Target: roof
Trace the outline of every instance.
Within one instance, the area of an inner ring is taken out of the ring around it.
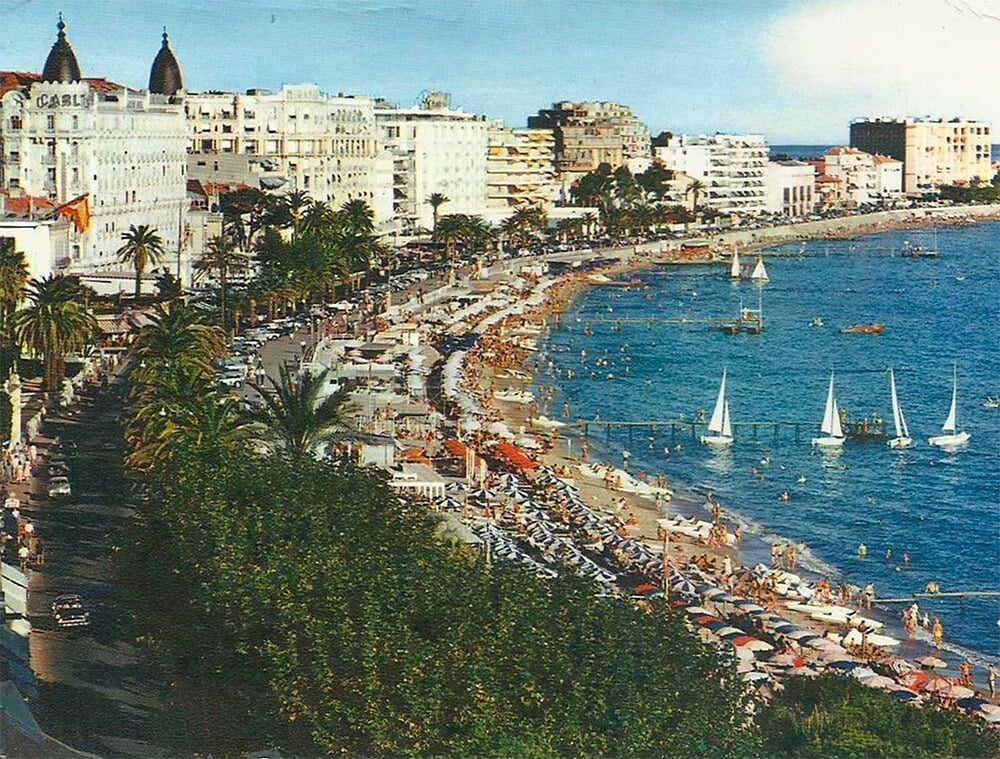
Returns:
[[[43,75],[31,72],[11,71],[0,71],[0,97],[12,90],[29,90],[32,85],[43,82]],[[128,88],[122,85],[102,77],[86,77],[78,80],[87,84],[92,92],[99,93],[115,93]]]
[[[884,164],[891,163],[902,164],[902,162],[897,159],[888,156],[880,155],[874,155],[873,157],[875,164]]]
[[[816,176],[816,183],[842,183],[843,180],[839,178],[824,174]]]
[[[26,195],[12,196],[5,192],[0,191],[0,195],[4,195],[4,203],[5,215],[26,218],[31,218],[46,215],[55,208],[55,204],[46,198]]]
[[[162,36],[161,47],[156,56],[152,65],[149,80],[149,92],[172,96],[183,89],[183,80],[180,67],[169,45],[169,39],[165,29]]]
[[[42,80],[48,82],[75,82],[81,80],[81,72],[74,52],[65,35],[65,24],[60,13],[57,27],[58,31],[57,38],[48,55],[43,68]]]

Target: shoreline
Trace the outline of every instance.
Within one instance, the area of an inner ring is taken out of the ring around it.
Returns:
[[[605,509],[622,496],[638,524],[629,527],[629,533],[644,537],[647,542],[664,510],[635,495],[614,490],[609,494],[576,470],[581,463],[580,440],[569,426],[565,436],[568,447],[556,436],[553,447],[537,458],[549,466],[573,468],[572,477],[588,502]],[[828,229],[829,223],[816,222],[799,226],[791,240],[808,239],[840,239],[883,232],[894,229],[969,223],[964,210],[951,208],[931,216],[896,218],[891,225],[859,216],[849,229]],[[522,322],[544,330],[559,324],[561,317],[585,291],[598,284],[584,274],[558,277],[543,303],[521,314]],[[537,365],[532,369],[524,359],[517,368],[524,375],[518,376],[490,370],[480,371],[478,385],[482,392],[507,390],[522,391],[550,381]],[[748,531],[743,557],[766,561],[767,537],[778,537],[784,546],[792,542],[771,532],[765,525],[748,519],[737,510],[724,509],[729,521],[758,524],[764,534],[757,536]],[[720,562],[727,554],[734,562],[737,557],[732,549],[672,538],[671,547],[678,561],[686,562],[699,555],[706,555]],[[633,249],[633,256],[623,255],[616,263],[601,268],[599,272],[613,280],[662,263]],[[917,647],[922,655],[938,651],[926,635],[906,636],[899,621],[891,614],[873,609],[868,615],[881,621],[901,640],[908,640],[908,648]],[[696,488],[679,486],[669,507],[670,514],[684,513],[705,519],[708,503],[698,501]],[[539,434],[539,428],[532,425],[522,405],[501,401],[495,406],[511,429]],[[656,259],[672,259],[669,263],[711,263],[717,261],[714,253],[700,260],[677,256],[675,250],[666,250]],[[1000,221],[1000,206],[988,208],[989,214],[981,214],[980,221]],[[767,241],[753,241],[759,247],[776,245],[790,240],[771,235]],[[802,571],[813,581],[827,573],[807,569]],[[945,643],[941,648],[961,656],[964,649]],[[803,624],[812,629],[817,629],[816,622],[805,617]],[[727,239],[738,238],[746,232],[732,232]],[[981,672],[976,672],[979,683],[984,680]],[[836,568],[836,576],[841,576],[841,570]],[[843,222],[838,218],[827,222]],[[604,504],[610,494],[611,503]]]

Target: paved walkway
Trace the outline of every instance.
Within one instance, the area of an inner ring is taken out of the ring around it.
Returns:
[[[160,686],[154,674],[144,668],[114,605],[112,556],[117,533],[138,515],[134,507],[123,499],[127,487],[121,475],[122,437],[118,422],[120,403],[95,387],[85,388],[82,401],[63,413],[47,418],[34,441],[41,452],[28,499],[22,498],[22,513],[34,522],[45,554],[45,563],[30,570],[28,612],[32,624],[31,663],[38,681],[39,698],[31,707],[43,729],[72,746],[104,756],[166,757],[166,750],[149,742],[147,716],[158,707],[155,696]],[[77,445],[77,454],[68,458],[73,496],[56,502],[47,498],[46,458],[56,435]],[[64,629],[56,628],[50,609],[54,596],[69,592],[80,593],[93,604],[92,623],[88,628]]]

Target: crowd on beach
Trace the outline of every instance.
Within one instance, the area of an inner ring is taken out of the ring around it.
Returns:
[[[458,376],[445,397],[462,441],[484,456],[501,440],[535,438],[531,467],[511,467],[500,459],[469,477],[463,502],[458,488],[431,508],[455,511],[495,557],[520,562],[541,576],[570,569],[596,580],[606,593],[631,597],[643,605],[664,594],[670,604],[687,611],[690,627],[705,640],[720,645],[736,657],[741,675],[764,701],[771,698],[787,677],[838,671],[890,692],[896,699],[963,709],[993,724],[1000,724],[1000,706],[975,697],[969,663],[961,664],[957,681],[935,673],[933,668],[912,663],[890,653],[899,642],[880,632],[883,624],[863,615],[876,599],[872,582],[861,588],[823,578],[810,582],[795,574],[799,550],[793,545],[772,545],[771,566],[739,566],[740,526],[726,526],[721,506],[708,495],[709,520],[666,516],[672,494],[664,475],[629,474],[627,456],[622,467],[586,463],[587,450],[581,442],[575,455],[568,451],[572,438],[560,445],[559,428],[570,425],[569,408],[562,407],[563,422],[549,418],[556,397],[552,387],[531,384],[532,350],[511,335],[536,334],[588,280],[583,273],[565,274],[545,290],[545,299],[532,310],[493,320],[456,364]],[[995,696],[996,672],[990,667],[986,684],[991,698]],[[930,629],[939,645],[943,636],[937,619]]]

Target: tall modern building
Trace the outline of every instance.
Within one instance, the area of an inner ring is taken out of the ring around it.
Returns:
[[[254,88],[242,94],[230,92],[190,93],[187,98],[187,119],[190,143],[189,174],[194,179],[211,182],[238,183],[281,192],[301,192],[337,207],[351,200],[364,200],[372,207],[377,223],[384,231],[392,218],[391,161],[379,144],[375,113],[375,101],[367,97],[325,94],[315,84],[286,85],[277,93]]]
[[[990,162],[991,136],[990,124],[956,119],[950,121],[906,118],[866,118],[853,121],[850,127],[850,146],[871,154],[881,154],[903,162],[903,191],[911,194],[931,191],[940,185],[971,181],[975,179],[989,180],[992,174]]]
[[[511,209],[521,206],[536,206],[547,210],[556,197],[555,162],[555,140],[551,131],[540,129],[508,129],[498,122],[491,125],[488,135],[487,184],[488,203],[491,209],[500,210]]]
[[[556,171],[570,181],[597,168],[603,162],[615,168],[635,162],[648,162],[651,156],[651,139],[647,128],[632,112],[628,106],[606,102],[576,102],[562,101],[528,118],[528,128],[550,130],[555,137]]]
[[[721,213],[754,214],[766,210],[768,204],[765,177],[765,170],[768,160],[768,147],[764,137],[757,135],[737,135],[718,134],[711,136],[698,136],[670,135],[654,148],[654,159],[659,160],[665,168],[685,173],[705,185],[699,194],[698,206],[712,208]]]
[[[447,96],[442,93],[431,92],[419,107],[407,109],[380,107],[374,112],[381,140],[392,156],[392,185],[394,213],[402,231],[411,232],[419,228],[430,229],[433,224],[433,209],[427,201],[432,194],[441,193],[449,200],[438,209],[440,214],[483,214],[487,208],[487,161],[489,124],[485,116],[469,114],[450,108]]]
[[[165,34],[150,73],[150,90],[137,90],[100,78],[84,78],[60,17],[57,38],[40,73],[0,72],[0,184],[13,197],[20,195],[46,198],[74,216],[75,233],[67,250],[53,264],[53,269],[83,274],[123,270],[114,253],[122,244],[121,235],[132,225],[146,224],[157,230],[169,251],[177,251],[188,203],[186,188],[187,131],[184,120],[182,74]],[[187,271],[189,264],[171,260],[163,265]]]

